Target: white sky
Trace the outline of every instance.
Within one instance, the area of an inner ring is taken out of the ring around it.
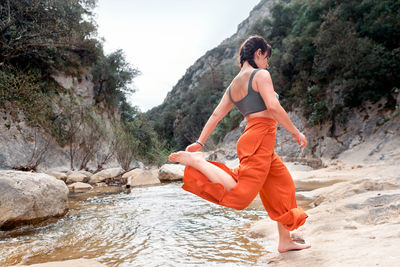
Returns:
[[[107,54],[121,48],[125,53],[127,61],[134,67],[139,69],[142,74],[133,80],[136,92],[127,99],[132,105],[138,106],[143,113],[153,107],[161,104],[168,93],[193,63],[207,51],[219,45],[224,39],[229,37],[236,32],[238,24],[248,17],[249,13],[260,0],[111,0],[98,0],[98,6],[95,10],[99,36],[105,38],[104,48]]]

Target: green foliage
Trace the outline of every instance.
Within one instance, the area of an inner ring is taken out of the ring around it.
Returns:
[[[117,50],[109,55],[99,57],[92,70],[94,86],[95,98],[97,103],[104,101],[111,106],[118,106],[124,99],[126,94],[131,94],[135,91],[131,86],[132,80],[141,73],[136,69],[131,67],[129,63],[126,60],[122,50]]]
[[[220,122],[213,132],[211,136],[210,136],[215,144],[217,144],[221,141],[222,141],[226,134],[230,131],[231,131],[237,127],[243,119],[243,116],[238,109],[235,108],[230,111]]]
[[[399,44],[400,26],[400,2],[387,0],[381,1],[363,0],[342,1],[328,0],[321,1],[310,0],[306,1],[293,1],[288,4],[282,2],[275,5],[271,10],[272,18],[259,21],[253,28],[253,33],[261,34],[272,43],[273,53],[270,70],[274,81],[275,88],[281,95],[281,102],[289,109],[300,107],[308,118],[311,125],[320,123],[333,118],[338,114],[333,99],[339,99],[339,106],[358,107],[365,101],[375,102],[385,97],[390,101],[392,88],[398,87],[400,80],[400,49]]]
[[[137,150],[139,146],[139,142],[131,132],[126,129],[126,125],[121,126],[116,124],[114,128],[115,138],[116,142],[115,147],[115,152],[117,160],[121,167],[126,171],[128,171],[137,153]]]
[[[298,109],[307,117],[309,125],[320,124],[330,120],[340,123],[346,119],[341,113],[344,107],[360,107],[364,101],[374,102],[384,98],[388,99],[386,107],[395,110],[396,104],[393,95],[393,88],[398,88],[400,83],[400,2],[389,0],[376,1],[372,0],[351,0],[347,1],[331,0],[294,0],[292,1],[280,1],[271,8],[271,16],[260,19],[249,30],[246,36],[254,34],[262,35],[272,44],[273,52],[269,70],[273,78],[275,89],[280,95],[280,101],[287,110]],[[214,69],[218,71],[221,80],[217,83],[219,90],[204,81],[211,81],[209,72],[203,77],[203,83],[193,89],[182,93],[192,82],[194,70],[190,72],[178,82],[180,93],[175,99],[169,98],[168,102],[148,112],[147,116],[155,121],[154,126],[161,139],[166,139],[171,147],[182,149],[197,138],[208,117],[218,102],[222,92],[228,85],[239,69],[215,65]],[[227,132],[238,126],[241,119],[240,113],[234,109],[220,123],[211,136],[214,142],[219,142]],[[226,55],[233,56],[229,52],[237,49],[238,44],[226,44],[208,52],[204,58],[212,57],[217,60],[226,59]],[[229,66],[237,66],[235,61]]]
[[[15,110],[15,119],[17,119],[18,110],[22,110],[31,126],[39,126],[55,137],[60,146],[68,146],[71,169],[77,165],[81,168],[85,168],[89,161],[96,157],[100,169],[115,154],[123,168],[128,168],[133,159],[139,159],[148,163],[159,164],[165,163],[169,152],[167,144],[159,139],[152,126],[136,108],[127,103],[126,97],[134,92],[132,81],[139,74],[138,70],[130,66],[121,49],[105,56],[101,43],[95,39],[97,30],[92,11],[96,4],[96,0],[49,0],[45,1],[7,0],[0,3],[0,108]],[[64,89],[55,82],[51,76],[56,70],[79,78],[90,72],[93,78],[95,97],[95,106],[84,107],[72,90]],[[119,109],[121,119],[115,122],[115,140],[111,140],[108,130],[101,126],[99,114],[103,113],[97,106],[101,103],[111,110]],[[100,149],[99,144],[105,142],[107,147]]]
[[[154,128],[158,135],[160,140],[166,140],[168,147],[172,149],[183,149],[197,139],[204,125],[214,109],[219,102],[223,94],[233,78],[237,73],[239,69],[235,60],[217,67],[209,64],[210,70],[203,74],[197,87],[190,90],[182,94],[181,98],[172,98],[169,103],[164,103],[158,107],[154,108],[146,113],[147,118],[154,122]],[[232,112],[216,129],[217,135],[213,135],[212,140],[218,140],[231,129],[237,127],[240,121],[241,114],[237,112]],[[223,59],[223,49],[212,50],[214,58],[218,53]],[[186,83],[180,86],[189,86]]]
[[[91,63],[96,55],[96,51],[95,46],[98,42],[91,37],[95,34],[96,29],[93,21],[91,10],[95,5],[95,0],[87,0],[83,1],[75,0],[66,0],[62,1],[58,0],[37,1],[19,0],[7,0],[1,2],[0,9],[0,65],[8,64],[23,66],[24,68],[37,67],[50,72],[54,69],[60,70],[69,66],[73,66],[76,70]]]
[[[127,120],[122,121],[121,125],[124,132],[122,142],[131,142],[131,144],[126,144],[129,146],[136,144],[132,151],[134,158],[140,160],[145,163],[158,165],[159,166],[167,162],[167,157],[172,151],[168,146],[165,140],[160,140],[157,135],[153,128],[153,126],[142,113],[138,112],[135,116],[130,118]]]
[[[0,66],[0,108],[6,109],[11,112],[18,109],[24,112],[27,123],[32,127],[38,127],[40,126],[50,133],[56,132],[56,127],[53,122],[55,118],[52,106],[52,97],[56,94],[58,86],[53,80],[43,77],[40,71],[36,69],[31,69],[24,72],[12,66]],[[13,119],[17,121],[19,118],[15,115]]]

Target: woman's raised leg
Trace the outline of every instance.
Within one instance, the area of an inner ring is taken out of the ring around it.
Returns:
[[[206,176],[211,182],[218,183],[222,184],[225,188],[228,193],[237,183],[233,178],[233,177],[226,172],[220,168],[206,161],[202,152],[194,152],[178,151],[180,152],[173,153],[167,158],[173,162],[177,162],[181,163],[185,165],[189,165],[198,170]]]

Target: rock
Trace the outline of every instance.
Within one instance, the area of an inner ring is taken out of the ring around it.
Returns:
[[[95,186],[98,187],[104,187],[108,186],[106,183],[102,182],[98,183],[96,183]]]
[[[158,176],[161,182],[162,181],[171,181],[182,180],[184,173],[185,166],[180,164],[164,164],[159,170],[159,174]]]
[[[94,176],[92,175],[94,174],[88,171],[83,170],[79,170],[79,172],[87,176],[88,177]]]
[[[296,193],[304,194],[313,201],[312,209],[301,205],[309,216],[305,224],[292,234],[292,238],[301,242],[311,243],[312,247],[299,253],[291,252],[287,254],[271,253],[265,256],[258,264],[271,263],[276,266],[398,266],[398,259],[391,255],[397,255],[400,227],[400,166],[391,164],[359,165],[353,166],[347,165],[342,162],[337,162],[337,165],[322,169],[305,171],[295,171],[293,175],[296,186],[301,185],[300,190],[308,190]],[[252,225],[249,234],[253,237],[263,237],[267,241],[276,239],[276,228],[268,221],[262,220]]]
[[[54,171],[49,172],[45,173],[54,177],[59,180],[61,180],[65,182],[66,182],[67,178],[67,175],[65,173]]]
[[[135,169],[125,174],[124,173],[123,177],[128,179],[127,185],[128,189],[131,186],[152,185],[159,184],[161,183],[159,179],[154,175],[154,171],[148,170],[139,169]]]
[[[277,229],[276,223],[269,219],[262,219],[252,224],[249,230],[248,229],[248,234],[253,238],[275,238]]]
[[[68,173],[67,174],[67,178],[66,183],[69,184],[78,182],[82,182],[86,180],[84,179],[88,180],[88,176],[87,175],[82,173],[78,171],[72,171]]]
[[[98,183],[103,181],[109,178],[113,178],[118,176],[124,172],[125,171],[121,168],[108,168],[110,169],[106,169],[99,172],[90,177],[89,183],[92,184]]]
[[[19,224],[39,221],[48,217],[59,216],[65,214],[68,208],[68,189],[64,182],[58,180],[51,176],[44,173],[35,173],[7,170],[0,170],[0,227],[5,228],[11,228]]]
[[[100,263],[94,260],[90,259],[76,259],[74,260],[60,261],[43,263],[30,265],[15,265],[13,266],[24,267],[73,267],[106,267],[106,265]]]
[[[68,188],[73,191],[76,192],[83,192],[88,191],[94,188],[89,184],[80,182],[77,182],[69,185],[68,184]]]

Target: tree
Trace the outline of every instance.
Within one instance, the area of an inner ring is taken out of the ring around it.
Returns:
[[[60,130],[60,134],[62,135],[62,140],[65,140],[65,143],[68,147],[68,152],[70,160],[70,166],[71,170],[74,170],[75,158],[79,150],[79,146],[82,142],[82,127],[84,120],[83,112],[83,108],[75,101],[75,97],[71,94],[70,94],[60,101],[60,108],[57,120]]]
[[[135,92],[131,85],[133,79],[140,74],[139,70],[132,67],[130,65],[126,60],[122,50],[118,50],[107,56],[100,57],[92,70],[93,80],[94,84],[95,98],[97,103],[103,101],[112,106],[116,106],[120,104],[120,102],[125,100],[125,94],[130,94]]]
[[[96,108],[87,108],[83,114],[83,123],[85,127],[82,130],[80,142],[78,149],[77,157],[80,162],[79,170],[87,169],[87,165],[90,161],[94,159],[95,155],[98,154],[101,148],[102,142],[106,134],[105,130],[101,125],[101,119],[96,113]]]
[[[140,143],[139,142],[132,133],[123,128],[123,125],[117,125],[114,127],[115,139],[115,153],[117,160],[120,165],[125,171],[129,171],[131,164],[134,160]]]
[[[34,132],[33,137],[31,136],[29,137],[33,138],[33,147],[31,150],[31,155],[29,159],[27,160],[26,164],[19,166],[13,166],[13,169],[17,170],[26,171],[31,171],[35,172],[37,171],[37,167],[42,163],[48,150],[50,143],[50,139],[46,140],[40,140],[37,134],[39,131],[38,127],[34,127]]]
[[[0,65],[10,62],[26,67],[31,66],[45,67],[46,69],[50,69],[59,65],[64,66],[70,64],[75,66],[79,66],[89,59],[95,56],[95,46],[97,41],[88,37],[93,36],[96,29],[92,19],[92,14],[91,9],[95,6],[96,0],[66,0],[62,1],[56,0],[35,1],[23,0],[2,1],[0,8]]]

